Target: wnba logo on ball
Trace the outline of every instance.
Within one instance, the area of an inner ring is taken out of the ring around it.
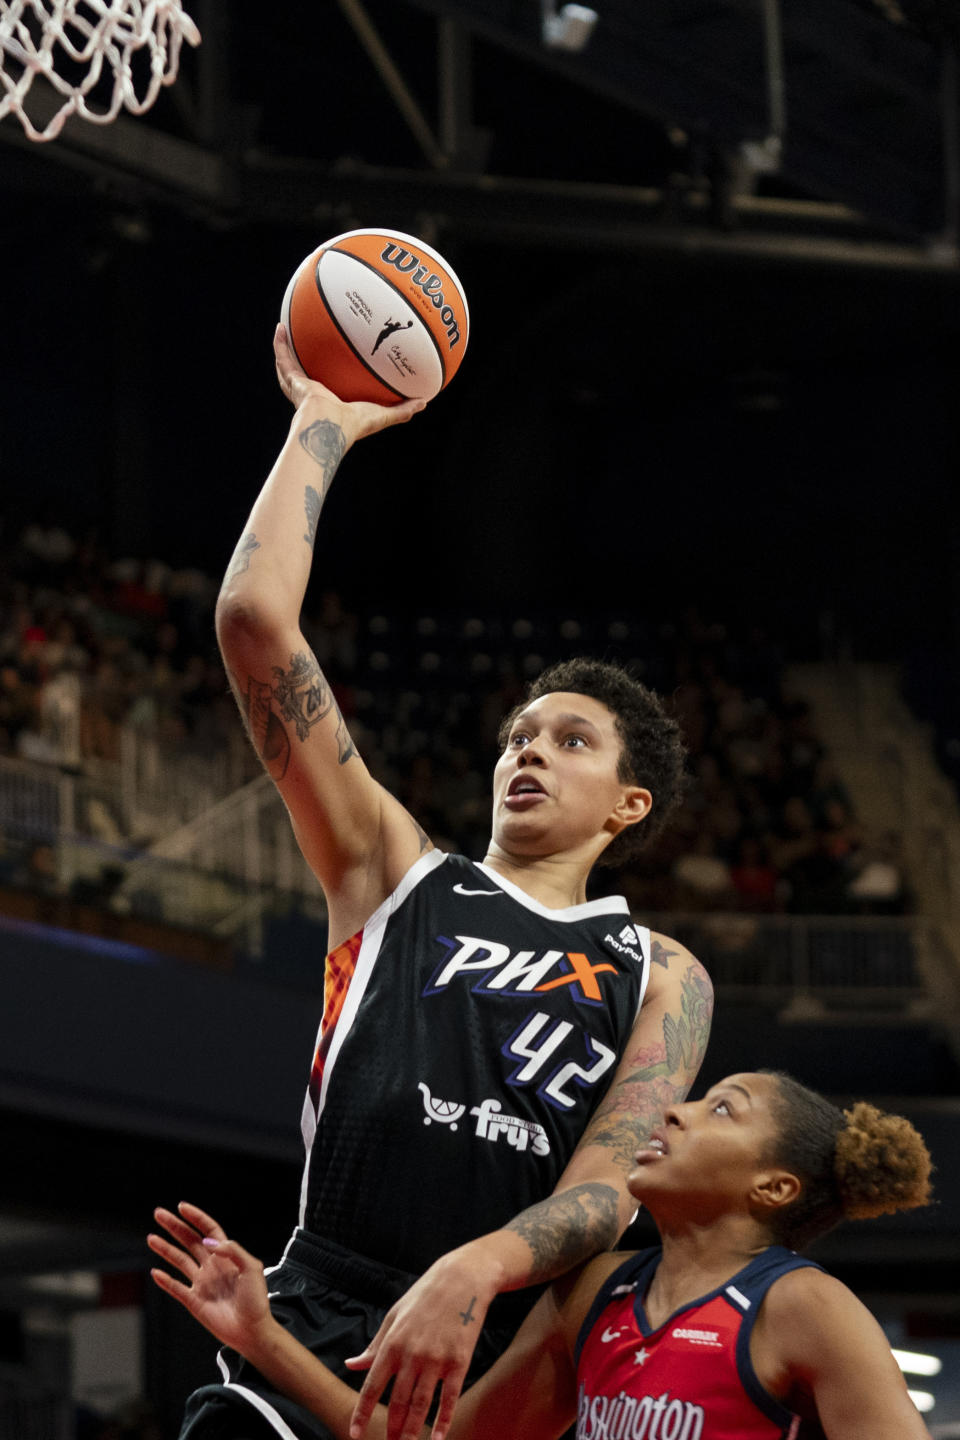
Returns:
[[[408,274],[411,282],[419,287],[423,293],[440,312],[440,317],[446,328],[450,349],[459,342],[461,338],[454,311],[445,301],[442,288],[443,282],[441,277],[424,266],[419,257],[401,246],[389,242],[380,253],[382,261],[393,266],[403,274]]]

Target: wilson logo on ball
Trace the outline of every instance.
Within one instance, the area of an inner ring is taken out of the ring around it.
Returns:
[[[284,298],[281,317],[294,351],[307,374],[332,389],[342,399],[394,404],[406,398],[432,399],[450,381],[461,363],[469,339],[469,309],[460,281],[445,259],[424,242],[398,231],[356,230],[332,238],[307,256],[291,277]]]
[[[447,333],[450,349],[459,342],[461,337],[453,308],[446,303],[442,289],[443,282],[440,276],[425,267],[419,257],[403,248],[392,243],[385,246],[380,257],[385,263],[395,266],[400,273],[409,274],[411,282],[421,288],[424,294],[440,312],[440,318],[447,327]]]

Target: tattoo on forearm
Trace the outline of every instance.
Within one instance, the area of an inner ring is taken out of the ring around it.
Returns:
[[[236,578],[245,573],[249,568],[251,558],[254,551],[261,547],[253,532],[249,532],[242,537],[235,550],[225,576],[225,581]]]
[[[310,424],[299,434],[298,439],[301,446],[320,466],[324,477],[318,499],[321,504],[324,499],[346,449],[344,435],[339,426],[328,420],[319,420]]]
[[[565,1272],[580,1261],[613,1245],[618,1234],[618,1194],[614,1186],[598,1183],[586,1183],[554,1195],[518,1215],[506,1228],[518,1234],[527,1242],[533,1257],[527,1284],[534,1284],[551,1279]]]
[[[471,1298],[466,1311],[458,1312],[459,1316],[464,1327],[475,1321],[474,1310],[474,1305],[477,1297],[474,1294]]]
[[[303,537],[310,547],[313,548],[316,537],[323,500],[322,496],[312,486],[306,485],[304,499],[307,524],[307,531]]]
[[[667,1012],[662,1020],[663,1039],[639,1049],[629,1055],[632,1071],[611,1095],[612,1104],[608,1110],[601,1110],[588,1127],[583,1140],[611,1149],[618,1163],[629,1169],[637,1150],[661,1121],[665,1109],[685,1098],[701,1065],[709,1034],[713,1000],[712,987],[706,972],[698,961],[688,964],[681,986],[679,1014]]]
[[[272,778],[278,782],[285,777],[291,754],[291,742],[284,720],[291,722],[300,741],[306,740],[312,727],[332,712],[337,716],[336,738],[339,764],[343,765],[357,753],[345,722],[328,684],[312,654],[300,652],[291,656],[289,668],[273,667],[274,683],[270,683],[248,676],[247,689],[243,690],[236,676],[228,672],[229,681],[253,746]]]

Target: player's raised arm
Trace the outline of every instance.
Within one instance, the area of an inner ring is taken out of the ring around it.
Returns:
[[[426,846],[426,839],[403,808],[374,781],[355,749],[330,688],[301,632],[300,619],[323,504],[343,456],[356,440],[409,419],[424,403],[413,400],[390,408],[364,402],[345,403],[304,374],[279,326],[274,343],[278,380],[295,409],[287,439],[253,508],[223,581],[216,612],[217,635],[231,685],[251,741],[289,809],[299,844],[325,891],[331,911],[331,944],[360,926]]]

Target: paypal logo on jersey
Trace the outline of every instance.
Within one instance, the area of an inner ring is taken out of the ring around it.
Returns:
[[[441,935],[436,937],[447,953],[423,991],[424,996],[440,993],[461,976],[481,976],[472,987],[475,993],[498,993],[525,997],[569,986],[571,996],[577,1003],[598,1006],[604,1003],[598,977],[607,972],[617,974],[617,967],[609,962],[592,963],[583,952],[564,952],[552,949],[539,953],[533,950],[511,951],[510,947],[500,942],[459,935],[452,939]]]

